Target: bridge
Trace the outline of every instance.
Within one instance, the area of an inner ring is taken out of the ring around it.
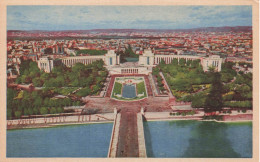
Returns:
[[[143,158],[147,157],[145,143],[144,131],[143,126],[143,118],[142,113],[138,112],[134,112],[136,111],[132,109],[123,109],[120,113],[116,114],[113,127],[108,154],[108,157],[112,158],[119,157],[138,157]]]

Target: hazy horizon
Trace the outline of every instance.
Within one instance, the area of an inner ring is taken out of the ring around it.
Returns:
[[[239,27],[253,27],[251,26],[223,26],[217,27],[212,26],[208,27],[202,27],[194,28],[180,29],[182,28],[178,29],[143,29],[127,28],[120,28],[116,29],[114,28],[100,29],[96,28],[98,29],[76,29],[60,30],[43,30],[45,29],[41,30],[36,29],[28,30],[22,30],[16,29],[6,30],[9,31],[48,31],[46,32],[51,31],[84,31],[99,30],[163,30],[161,31],[166,30],[190,30],[194,29],[207,28],[219,28],[232,27],[230,28]]]
[[[241,26],[252,26],[252,6],[7,6],[7,30],[37,30],[54,31],[75,30],[120,29],[170,30],[187,29],[211,27],[224,27],[226,26],[230,27]]]

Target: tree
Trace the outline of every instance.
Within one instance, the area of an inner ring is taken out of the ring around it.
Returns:
[[[98,84],[103,81],[102,77],[96,77],[96,83]]]
[[[43,115],[48,113],[48,109],[45,107],[41,107],[40,110],[40,114]]]
[[[80,63],[76,63],[72,68],[72,72],[79,74],[81,70],[82,71],[86,69],[86,66],[84,64]]]
[[[44,82],[48,80],[50,78],[50,74],[46,73],[42,73],[40,77],[40,79],[44,81]]]
[[[32,72],[33,76],[34,75],[39,72],[40,72],[40,68],[39,70],[37,63],[32,61],[29,63],[29,71]]]
[[[192,62],[192,60],[187,60],[187,61],[186,65],[189,66],[191,66]]]
[[[33,108],[33,113],[34,115],[38,115],[39,113],[39,109],[36,107]]]
[[[181,66],[185,66],[186,62],[187,61],[183,58],[182,57],[179,61],[179,65]]]
[[[161,59],[161,62],[159,64],[160,67],[162,67],[166,65],[165,61],[163,60],[165,59]]]
[[[15,116],[16,118],[20,118],[22,114],[21,111],[15,111]]]
[[[212,83],[209,94],[208,95],[206,98],[205,105],[205,112],[221,111],[220,110],[222,109],[223,103],[222,95],[223,87],[221,80],[221,74],[217,72],[214,72],[213,74]]]
[[[7,106],[10,105],[12,105],[10,104],[14,101],[13,100],[17,95],[17,91],[10,88],[7,88]]]
[[[101,70],[102,69],[104,64],[103,60],[98,60],[100,61],[96,61],[96,63],[98,70]]]
[[[42,98],[41,97],[37,97],[34,102],[34,104],[33,102],[34,106],[38,107],[42,105]]]
[[[46,97],[44,100],[44,104],[45,106],[49,106],[50,100],[50,99]]]
[[[91,89],[88,87],[86,87],[81,89],[75,94],[81,97],[83,97],[87,96],[91,93]],[[68,103],[71,104],[71,103],[72,102]]]
[[[62,76],[58,76],[56,79],[57,87],[61,87],[65,85],[64,77]]]
[[[171,64],[176,65],[178,65],[178,59],[177,58],[173,58],[172,62],[171,63]]]
[[[101,88],[99,84],[95,85],[92,87],[92,92],[94,93],[98,92]]]
[[[194,68],[201,66],[200,65],[200,60],[198,58],[197,60],[193,60],[191,63],[191,67]]]
[[[126,57],[137,58],[140,56],[136,54],[135,54],[132,49],[130,44],[128,44],[128,48],[126,49],[125,54]]]
[[[12,109],[8,108],[7,109],[7,118],[8,120],[12,119]]]
[[[216,71],[216,67],[212,66],[209,66],[208,69],[209,72],[212,73]]]
[[[32,115],[33,114],[33,110],[30,106],[28,109],[28,115]]]
[[[34,78],[33,77],[32,82],[35,87],[41,87],[43,84],[41,80],[39,79],[41,78]]]
[[[56,108],[54,107],[53,106],[50,110],[51,115],[52,114],[56,114],[57,112]]]
[[[159,75],[160,69],[157,67],[155,67],[154,69],[153,67],[152,74],[156,76]]]
[[[24,114],[25,115],[29,115],[27,107],[26,109],[25,107],[23,115]]]

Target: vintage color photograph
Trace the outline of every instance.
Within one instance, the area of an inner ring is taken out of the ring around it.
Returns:
[[[253,39],[252,6],[248,5],[229,6],[225,5],[195,5],[142,6],[138,5],[128,6],[88,6],[8,5],[6,19],[7,41],[6,83],[6,120],[6,158],[75,157],[98,158],[253,158],[253,150],[252,123],[253,117]]]

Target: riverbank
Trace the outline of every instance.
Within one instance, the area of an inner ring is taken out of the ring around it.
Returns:
[[[7,120],[7,130],[16,129],[38,128],[45,128],[58,126],[67,125],[89,124],[102,123],[110,123],[114,121],[114,113],[106,113],[104,114],[82,115],[68,116],[48,117],[37,118],[23,119],[11,120]]]
[[[66,125],[91,124],[100,123],[110,123],[114,122],[115,114],[113,113],[106,113],[102,114],[85,115],[65,116],[52,117],[38,118],[25,119],[11,120],[7,120],[7,130],[16,129],[20,129],[41,128],[45,128]],[[203,119],[204,113],[202,112],[197,112],[199,113],[193,115],[179,116],[173,116],[168,112],[145,112],[144,115],[144,119],[147,121],[160,121],[183,120],[191,120],[204,121],[227,122],[245,122],[252,121],[253,119],[253,114],[251,113],[237,114],[225,114],[221,116],[223,116],[223,120],[210,119],[204,120]]]
[[[146,112],[145,111],[144,116],[147,121],[157,121],[182,120],[191,120],[208,121],[225,122],[235,122],[252,121],[253,119],[253,115],[250,111],[250,113],[238,114],[220,114],[223,116],[223,120],[209,119],[211,120],[204,120],[203,117],[205,115],[204,112],[198,112],[198,113],[193,115],[179,116],[172,116],[168,113],[170,112]]]
[[[76,125],[93,124],[100,124],[109,123],[113,123],[113,121],[91,121],[89,122],[71,122],[63,123],[49,124],[51,123],[45,124],[39,124],[23,125],[17,125],[9,126],[8,125],[7,130],[24,129],[29,129],[44,128],[48,128],[62,126]]]

